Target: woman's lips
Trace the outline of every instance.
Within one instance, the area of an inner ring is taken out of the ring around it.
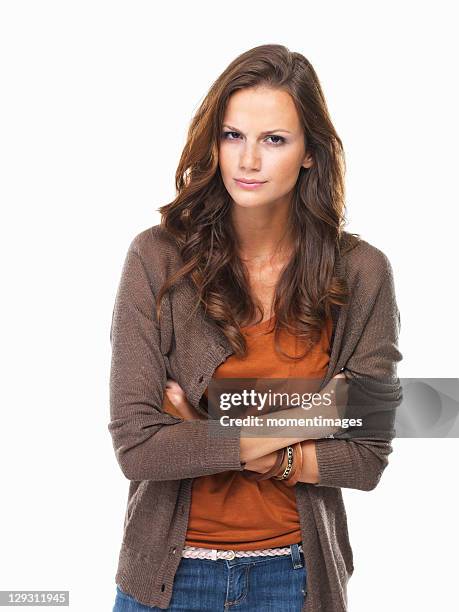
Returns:
[[[265,184],[265,182],[247,183],[234,179],[236,184],[241,188],[244,189],[249,190],[253,190],[259,188]]]

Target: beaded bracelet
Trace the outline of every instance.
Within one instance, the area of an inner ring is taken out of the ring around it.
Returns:
[[[274,476],[275,479],[282,480],[287,486],[292,487],[297,483],[301,475],[303,460],[303,456],[301,443],[297,443],[292,447],[290,447],[292,453],[290,453],[292,460],[290,466],[288,462],[284,462],[279,473]]]
[[[294,467],[289,478],[283,481],[287,486],[292,487],[298,482],[301,475],[303,462],[303,452],[302,448],[301,443],[294,444]]]
[[[265,473],[254,472],[247,470],[243,471],[244,476],[250,480],[256,481],[260,481],[272,478],[283,481],[288,486],[294,486],[300,477],[303,458],[301,442],[278,450],[276,460],[272,468]]]
[[[281,480],[286,480],[289,476],[293,468],[294,454],[294,448],[290,445],[286,447],[286,456],[279,472],[279,473],[272,476],[276,479]]]

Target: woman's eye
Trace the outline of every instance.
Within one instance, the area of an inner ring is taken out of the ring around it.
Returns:
[[[233,140],[233,138],[228,138],[229,135],[233,135],[236,134],[236,135],[239,133],[235,132],[223,132],[223,137],[228,140]]]
[[[269,136],[266,138],[272,138],[279,139],[278,141],[273,143],[273,144],[278,145],[282,144],[285,140],[283,137],[275,135],[271,135],[273,136]]]
[[[227,140],[236,140],[239,135],[238,132],[230,131],[225,131],[227,132],[223,132],[223,138]],[[278,139],[275,141],[270,143],[276,146],[278,146],[284,143],[286,139],[282,137],[277,135],[271,135],[266,137],[268,140],[268,138],[273,139]],[[233,136],[237,136],[234,139]]]

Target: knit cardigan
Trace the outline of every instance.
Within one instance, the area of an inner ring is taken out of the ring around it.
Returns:
[[[167,377],[177,380],[194,409],[205,414],[201,399],[216,369],[233,351],[227,338],[213,320],[206,316],[201,306],[193,312],[198,292],[186,276],[163,298],[159,324],[156,315],[155,297],[165,279],[183,264],[177,245],[170,234],[158,224],[135,235],[127,251],[115,300],[110,331],[112,353],[110,373],[110,419],[108,426],[117,460],[124,475],[130,481],[123,535],[115,580],[120,587],[143,604],[167,610],[171,600],[174,578],[185,542],[193,479],[200,476],[245,468],[240,458],[241,426],[226,427],[217,420],[187,420],[163,412],[162,407]],[[341,487],[369,491],[377,486],[392,449],[394,410],[402,401],[401,385],[397,373],[397,363],[403,358],[398,349],[400,315],[396,302],[391,264],[384,253],[364,240],[343,231],[341,253],[337,261],[337,272],[346,279],[350,292],[348,304],[333,310],[333,332],[329,365],[320,390],[339,372],[343,372],[349,384],[349,403],[389,415],[388,426],[377,434],[346,432],[315,441],[319,475],[318,484],[298,482],[295,487],[307,576],[307,592],[302,612],[344,612],[348,611],[347,584],[354,570],[353,557]]]

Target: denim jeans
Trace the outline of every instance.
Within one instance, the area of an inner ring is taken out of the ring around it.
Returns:
[[[171,612],[226,612],[229,608],[238,612],[301,612],[307,592],[307,571],[305,565],[303,552],[299,551],[298,544],[292,544],[288,555],[274,556],[236,557],[232,560],[222,559],[213,560],[186,558],[182,557],[175,575],[171,602],[167,609]],[[162,608],[149,606],[140,603],[116,585],[116,598],[113,612],[145,612],[160,611]]]

